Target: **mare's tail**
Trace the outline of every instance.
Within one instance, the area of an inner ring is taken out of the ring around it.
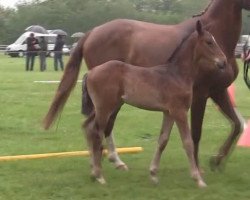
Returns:
[[[69,60],[66,66],[63,76],[59,85],[52,103],[50,107],[48,112],[43,121],[43,126],[45,129],[49,129],[52,124],[56,119],[59,113],[63,108],[69,96],[77,81],[78,76],[80,69],[81,64],[83,57],[83,45],[89,34],[87,34],[81,38],[76,47],[71,55]]]
[[[87,80],[88,74],[85,74],[83,78],[82,93],[82,114],[86,115],[87,116],[88,116],[93,112],[94,106],[92,101],[89,95],[87,88]]]

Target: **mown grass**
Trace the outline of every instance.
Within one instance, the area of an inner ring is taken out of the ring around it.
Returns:
[[[154,186],[149,180],[148,169],[156,144],[161,123],[161,113],[144,111],[126,105],[119,114],[115,129],[116,146],[141,146],[145,149],[141,154],[124,155],[120,157],[130,166],[130,171],[126,172],[115,170],[111,164],[104,158],[103,163],[104,174],[108,182],[104,187],[92,181],[89,176],[89,160],[85,157],[55,158],[35,160],[0,162],[0,200],[46,200],[51,199],[55,200],[102,199],[117,199],[121,200],[136,199],[192,200],[196,199],[213,200],[242,200],[250,198],[249,184],[250,180],[250,161],[249,157],[250,149],[236,148],[227,163],[227,167],[223,173],[211,172],[208,164],[210,156],[215,153],[227,136],[230,130],[230,124],[218,111],[210,100],[207,106],[204,123],[200,154],[201,164],[205,170],[204,177],[209,187],[202,190],[198,189],[189,176],[188,164],[176,129],[174,129],[168,146],[163,156],[159,173],[160,185]],[[81,150],[86,149],[86,143],[80,127],[83,119],[80,113],[81,99],[81,87],[78,83],[70,98],[60,118],[52,129],[46,132],[41,127],[41,121],[49,106],[55,91],[57,84],[51,84],[33,83],[38,80],[59,80],[63,73],[53,71],[52,59],[48,58],[48,70],[40,73],[37,59],[34,73],[24,71],[24,58],[10,58],[4,55],[0,55],[0,156]],[[250,94],[243,82],[241,72],[236,82],[236,95],[237,107],[245,118],[250,118]],[[82,67],[80,78],[84,73],[87,67]],[[69,58],[65,57],[65,61]]]

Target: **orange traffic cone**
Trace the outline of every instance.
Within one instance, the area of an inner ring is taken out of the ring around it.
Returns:
[[[245,127],[243,132],[240,137],[237,143],[237,146],[246,147],[250,147],[250,120],[249,120]]]
[[[232,103],[233,107],[236,107],[235,94],[235,87],[233,83],[227,88],[227,89],[231,103]]]

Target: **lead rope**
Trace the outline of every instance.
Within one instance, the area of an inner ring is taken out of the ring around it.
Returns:
[[[244,80],[248,88],[250,89],[250,80],[248,75],[248,71],[250,66],[250,60],[244,60],[244,70],[243,74]],[[249,32],[248,37],[245,44],[244,43],[243,49],[244,57],[247,58],[248,54],[249,56],[250,51],[247,52],[248,39],[249,39],[250,34]]]
[[[248,88],[250,89],[250,80],[248,74],[248,70],[250,66],[250,65],[249,61],[244,61],[244,80]]]

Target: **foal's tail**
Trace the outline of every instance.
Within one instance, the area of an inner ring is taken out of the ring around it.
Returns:
[[[82,114],[86,115],[87,116],[88,116],[93,112],[94,106],[92,101],[89,95],[87,88],[87,80],[88,74],[85,74],[83,78],[82,93]]]
[[[48,112],[43,121],[43,126],[45,129],[49,129],[52,124],[56,119],[59,113],[63,108],[69,96],[77,81],[78,76],[80,69],[81,64],[83,57],[83,46],[89,34],[87,34],[81,38],[76,47],[71,55],[69,60],[66,66],[63,76],[59,85],[52,103],[50,107]]]

